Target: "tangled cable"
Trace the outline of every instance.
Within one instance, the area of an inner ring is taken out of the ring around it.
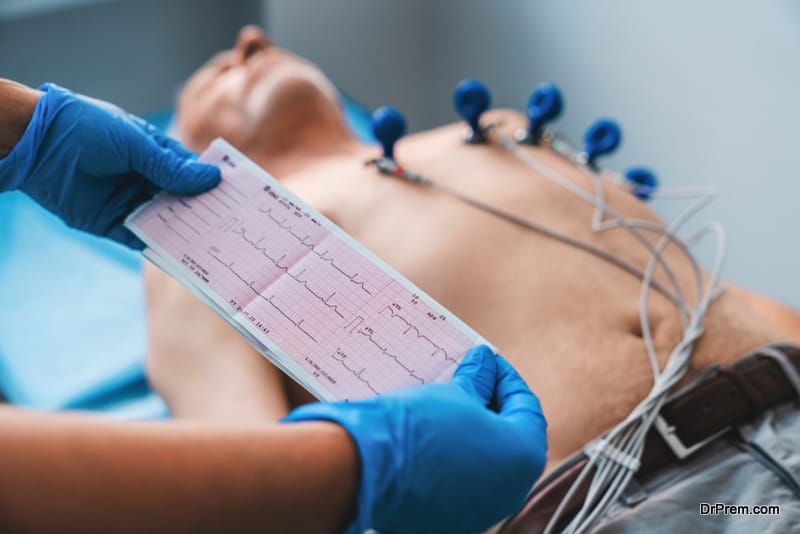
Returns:
[[[670,391],[685,376],[695,344],[703,332],[703,320],[710,304],[720,293],[720,277],[726,250],[726,235],[720,223],[708,223],[684,242],[676,234],[690,218],[710,203],[717,196],[714,188],[692,188],[652,192],[654,196],[670,198],[697,198],[665,229],[649,221],[627,220],[606,204],[602,175],[587,166],[581,171],[594,187],[594,195],[587,192],[526,152],[510,137],[500,134],[495,136],[497,141],[540,175],[596,207],[590,224],[594,231],[599,232],[622,227],[651,252],[651,256],[642,278],[639,309],[642,334],[653,376],[653,386],[649,394],[630,412],[628,416],[605,435],[593,441],[585,448],[589,461],[558,506],[545,531],[553,532],[567,506],[595,466],[595,472],[581,508],[567,526],[565,532],[575,534],[588,531],[621,495],[639,466],[646,437]],[[660,369],[647,313],[651,286],[655,287],[654,275],[657,264],[662,266],[674,291],[672,296],[681,314],[683,332],[681,340],[668,357],[664,369]],[[693,308],[686,302],[678,282],[662,254],[669,242],[675,243],[689,260],[694,274],[697,303]],[[690,248],[708,234],[713,234],[717,240],[716,254],[707,285],[703,283],[702,272]],[[650,231],[662,235],[655,247],[643,237],[639,229]],[[619,177],[611,175],[615,182],[620,182]]]

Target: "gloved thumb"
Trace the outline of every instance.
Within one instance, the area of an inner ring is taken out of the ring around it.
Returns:
[[[469,350],[456,370],[452,382],[456,384],[469,394],[477,399],[484,405],[488,405],[494,393],[497,375],[497,368],[496,357],[493,351],[486,345],[480,345]]]
[[[140,146],[131,147],[131,169],[164,190],[181,195],[191,195],[205,192],[217,186],[221,180],[221,172],[217,167],[195,161],[177,153],[170,148],[160,146],[152,137],[144,135]]]

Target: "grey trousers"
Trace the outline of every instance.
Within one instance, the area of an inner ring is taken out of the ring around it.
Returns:
[[[604,533],[668,533],[691,534],[723,532],[727,533],[770,534],[800,533],[800,406],[793,402],[779,406],[717,441],[684,462],[664,469],[648,479],[634,481],[619,502],[609,509],[594,531]]]

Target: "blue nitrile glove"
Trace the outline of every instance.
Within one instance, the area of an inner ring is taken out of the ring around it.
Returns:
[[[538,399],[508,362],[483,345],[468,352],[450,383],[426,385],[400,390],[358,402],[317,403],[300,407],[289,414],[283,421],[328,420],[339,424],[347,430],[357,446],[361,462],[357,516],[346,532],[359,533],[370,527],[386,533],[442,532],[467,533],[482,531],[520,508],[528,492],[544,468],[546,456],[546,425]],[[497,413],[488,407],[490,402],[497,407]]]
[[[195,155],[175,141],[159,134],[155,127],[113,105],[72,93],[53,84],[46,84],[39,89],[45,92],[38,102],[31,120],[22,138],[7,157],[0,160],[0,191],[20,190],[57,215],[69,226],[112,239],[134,248],[143,248],[143,244],[123,226],[124,218],[140,204],[162,189],[179,194],[197,194],[213,188],[220,182],[220,171],[215,167],[193,161]]]

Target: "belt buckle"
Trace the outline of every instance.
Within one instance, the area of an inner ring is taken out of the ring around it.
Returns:
[[[675,426],[667,422],[660,413],[655,419],[654,426],[656,430],[678,460],[682,460],[691,455],[727,432],[732,427],[728,426],[710,436],[690,446],[685,445],[676,432]]]

